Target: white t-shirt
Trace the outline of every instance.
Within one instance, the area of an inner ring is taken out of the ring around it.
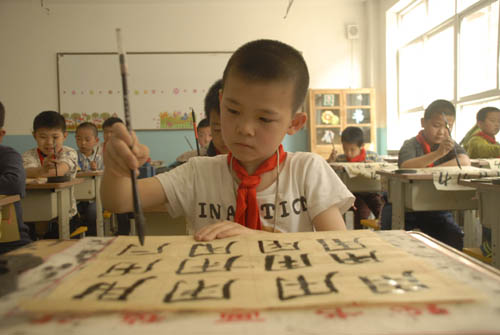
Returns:
[[[184,164],[168,172],[155,176],[160,182],[169,201],[166,206],[171,217],[186,216],[188,224],[188,230],[191,234],[206,225],[226,220],[234,221],[234,217],[236,209],[236,199],[237,185],[232,176],[227,161],[227,155],[219,155],[215,157],[194,157]],[[281,232],[302,232],[313,231],[312,220],[319,214],[332,206],[337,206],[342,213],[349,209],[353,204],[355,198],[338,177],[333,170],[321,156],[311,153],[287,153],[285,165],[280,174],[279,191],[277,203],[278,211],[278,219],[275,230]],[[257,193],[257,198],[263,230],[273,231],[276,184],[276,180],[271,186]]]

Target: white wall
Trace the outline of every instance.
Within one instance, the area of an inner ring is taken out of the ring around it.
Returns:
[[[345,25],[349,23],[359,24],[362,32],[367,32],[364,2],[359,0],[295,0],[287,19],[283,19],[288,0],[126,0],[45,0],[43,9],[39,0],[0,0],[0,98],[7,108],[7,129],[9,134],[30,134],[33,117],[42,110],[57,109],[56,52],[113,52],[116,48],[114,31],[117,26],[123,28],[125,48],[130,51],[205,51],[234,50],[243,43],[253,39],[266,38],[279,39],[294,46],[303,52],[310,69],[312,88],[362,87],[370,84],[365,74],[370,63],[366,58],[367,33],[363,33],[360,39],[353,42],[345,38]]]

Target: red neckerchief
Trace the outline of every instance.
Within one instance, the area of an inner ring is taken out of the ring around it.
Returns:
[[[237,193],[237,198],[235,220],[238,223],[246,227],[256,230],[260,230],[262,229],[256,195],[256,187],[260,184],[261,180],[260,175],[266,172],[271,171],[277,166],[277,154],[275,153],[258,167],[254,174],[249,176],[244,167],[235,159],[233,163],[233,169],[240,181]],[[283,146],[279,145],[279,151],[280,165],[286,158],[287,153],[283,151]],[[231,153],[229,153],[227,159],[228,165],[231,165],[231,161],[233,157]]]
[[[496,143],[495,138],[491,136],[488,135],[482,131],[481,131],[477,133],[473,136],[479,136],[487,140],[489,143],[494,144]]]
[[[348,158],[346,157],[348,162],[364,162],[366,159],[366,152],[364,148],[362,148],[360,154],[352,158]]]
[[[41,165],[42,166],[43,166],[43,162],[45,157],[47,156],[41,152],[39,148],[37,148],[37,151],[38,155]]]
[[[423,131],[422,129],[416,137],[416,139],[419,143],[424,151],[424,154],[427,154],[431,152],[431,149],[429,144],[426,140],[423,135]],[[434,163],[430,163],[432,164],[427,165],[427,167],[433,167],[434,165]]]

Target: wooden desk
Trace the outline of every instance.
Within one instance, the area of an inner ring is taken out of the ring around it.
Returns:
[[[32,183],[26,184],[26,197],[21,200],[23,211],[23,217],[24,221],[29,222],[47,221],[58,217],[59,235],[60,239],[70,239],[69,215],[69,211],[71,207],[71,199],[73,192],[74,186],[84,182],[84,179],[77,178],[70,181],[61,183],[46,183],[34,184]]]
[[[80,200],[89,201],[94,200],[96,203],[96,230],[97,236],[104,236],[103,215],[103,211],[101,198],[100,191],[101,182],[103,174],[103,171],[88,171],[84,172],[77,172],[77,178],[82,178],[84,182],[75,186],[74,192],[76,200]]]
[[[212,312],[137,312],[69,314],[42,313],[37,315],[24,312],[16,307],[21,302],[40,292],[49,285],[46,278],[56,281],[76,273],[82,264],[105,246],[113,238],[86,238],[50,257],[44,254],[45,263],[16,279],[18,287],[10,295],[0,298],[0,322],[3,335],[21,334],[30,335],[59,334],[105,334],[109,335],[166,334],[272,334],[276,335],[313,334],[412,334],[500,334],[498,311],[500,307],[500,271],[488,266],[420,233],[399,231],[385,231],[377,233],[383,239],[439,269],[443,274],[465,283],[484,294],[484,300],[471,303],[445,304],[441,303],[366,306],[360,305],[326,308]],[[40,251],[23,248],[15,252],[27,251],[36,258]],[[10,252],[6,257],[12,257]]]
[[[13,204],[14,203],[21,200],[19,195],[0,195],[0,241],[4,242],[8,242],[20,239],[19,238],[19,232],[16,214]],[[7,220],[4,225],[3,218],[4,220],[4,207],[10,206],[11,204],[11,208],[5,208]],[[14,216],[15,220],[11,220],[10,214]]]
[[[464,219],[464,246],[468,247],[471,246],[476,247],[480,242],[480,233],[478,236],[478,230],[474,223],[473,216],[470,210],[478,209],[478,202],[475,196],[475,191],[471,190],[457,191],[442,191],[435,188],[432,174],[399,174],[391,172],[377,171],[378,174],[387,179],[388,195],[389,200],[392,204],[392,229],[404,229],[405,225],[405,211],[422,211],[455,210],[466,211]]]
[[[500,201],[500,185],[496,185],[488,182],[473,182],[469,180],[462,180],[458,182],[464,186],[468,186],[476,189],[479,196],[479,211],[482,225],[491,229],[492,242],[492,265],[500,270],[500,213],[499,209]]]
[[[368,178],[363,176],[358,176],[351,178],[345,170],[345,168],[341,165],[335,165],[335,163],[331,163],[330,165],[337,174],[342,181],[351,192],[356,192],[360,193],[367,192],[380,192],[382,189],[381,184],[381,180],[379,179]]]

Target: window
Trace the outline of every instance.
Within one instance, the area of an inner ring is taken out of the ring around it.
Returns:
[[[389,129],[388,145],[391,149],[417,132],[420,127],[419,121],[424,110],[435,99],[445,99],[451,101],[457,107],[457,116],[454,131],[454,137],[460,140],[476,122],[475,115],[480,108],[490,105],[495,106],[500,104],[499,70],[499,0],[407,0],[398,2],[389,13],[387,32],[388,44],[388,64],[394,68],[388,69],[388,87],[394,87],[398,95],[388,101],[388,120],[393,117],[398,120],[395,129]],[[391,77],[392,73],[398,74]],[[394,61],[390,62],[391,56]]]
[[[460,38],[460,66],[459,71],[460,75],[459,86],[460,97],[478,93],[496,88],[497,74],[495,70],[497,65],[498,31],[498,1],[493,4],[482,8],[463,17],[461,21]]]

